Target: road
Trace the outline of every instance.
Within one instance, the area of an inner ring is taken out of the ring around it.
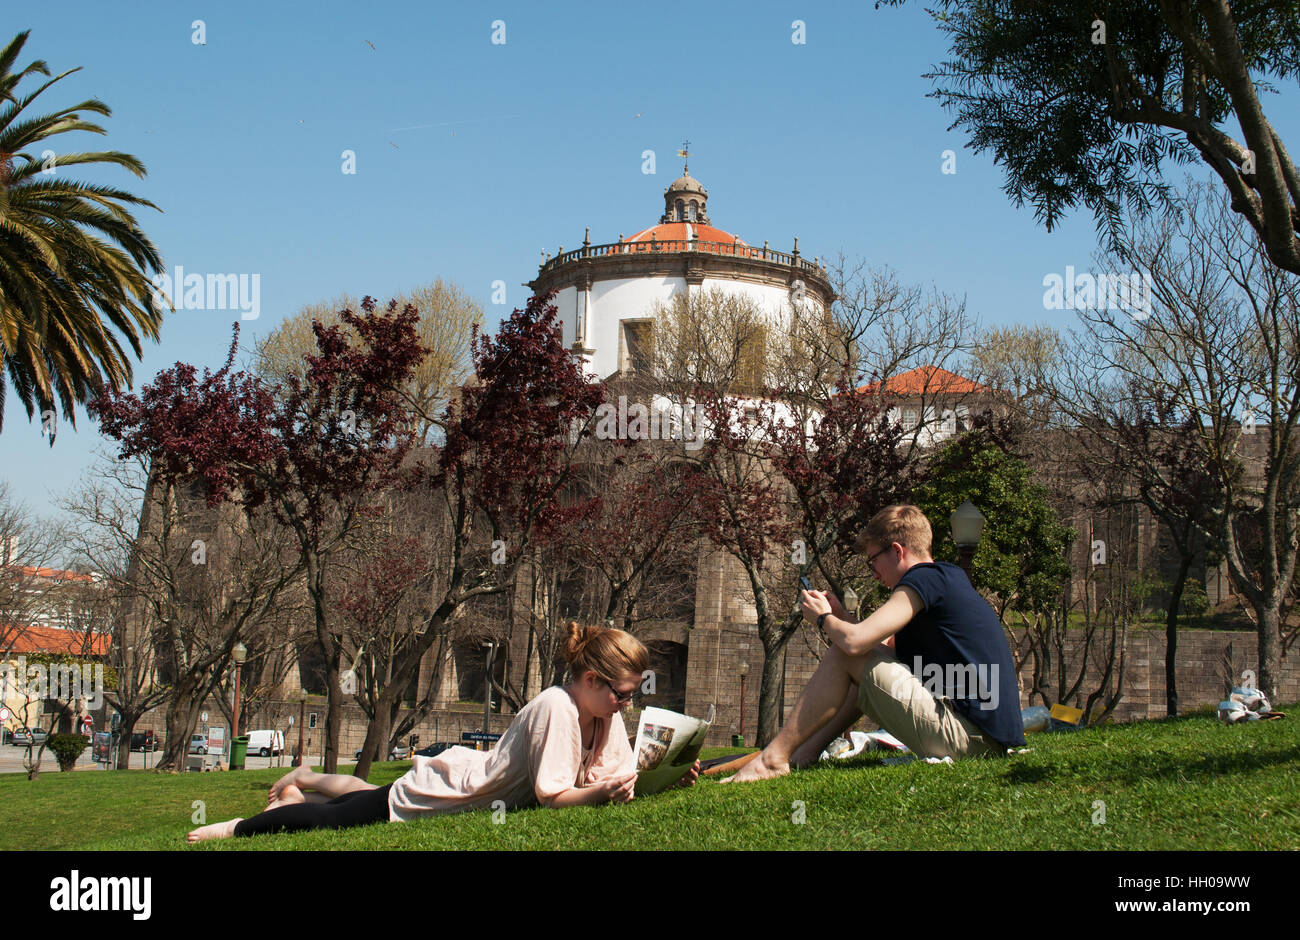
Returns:
[[[27,773],[23,763],[26,748],[12,745],[0,745],[0,773]],[[290,758],[288,754],[284,754],[280,758],[251,756],[246,758],[246,770],[263,769],[274,766],[281,766],[288,772]],[[155,765],[160,752],[136,752],[130,754],[130,769],[143,769]],[[100,767],[90,759],[91,749],[87,747],[73,769],[79,771],[97,771]],[[58,761],[48,747],[42,756],[41,772],[59,772]]]

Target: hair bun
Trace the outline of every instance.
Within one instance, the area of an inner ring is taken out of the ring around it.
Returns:
[[[595,629],[581,626],[576,621],[572,620],[566,624],[566,632],[567,636],[563,655],[566,662],[571,664],[579,658],[595,634]]]

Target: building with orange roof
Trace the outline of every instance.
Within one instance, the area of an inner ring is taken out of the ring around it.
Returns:
[[[919,435],[918,442],[923,446],[936,445],[972,427],[972,416],[986,411],[1001,412],[1005,403],[1005,395],[960,375],[933,365],[927,365],[885,379],[871,382],[856,389],[861,394],[881,394],[888,405],[888,418],[902,424],[907,431]]]
[[[599,379],[631,375],[648,365],[648,351],[653,349],[655,309],[714,289],[747,298],[777,322],[787,322],[794,316],[823,316],[829,309],[834,295],[826,272],[818,260],[801,257],[796,237],[791,252],[775,251],[766,241],[758,248],[709,221],[708,192],[685,165],[683,174],[664,190],[664,210],[657,223],[616,241],[592,245],[588,228],[581,248],[544,255],[537,276],[526,285],[537,295],[553,290],[565,344],[585,361],[588,376]]]

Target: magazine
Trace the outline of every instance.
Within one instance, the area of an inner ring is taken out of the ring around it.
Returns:
[[[638,774],[635,793],[640,796],[659,792],[677,783],[687,773],[698,757],[715,716],[715,708],[710,704],[707,717],[702,720],[656,707],[645,707],[638,721],[638,732],[634,746]]]

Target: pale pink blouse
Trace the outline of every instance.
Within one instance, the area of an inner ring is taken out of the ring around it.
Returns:
[[[457,745],[434,757],[413,757],[413,768],[392,784],[389,796],[390,821],[407,821],[429,813],[451,813],[490,807],[501,799],[508,810],[531,806],[573,787],[589,786],[600,780],[633,772],[637,765],[619,713],[607,721],[597,717],[591,750],[583,749],[577,704],[564,687],[554,686],[541,693],[521,709],[492,751],[478,751]]]

